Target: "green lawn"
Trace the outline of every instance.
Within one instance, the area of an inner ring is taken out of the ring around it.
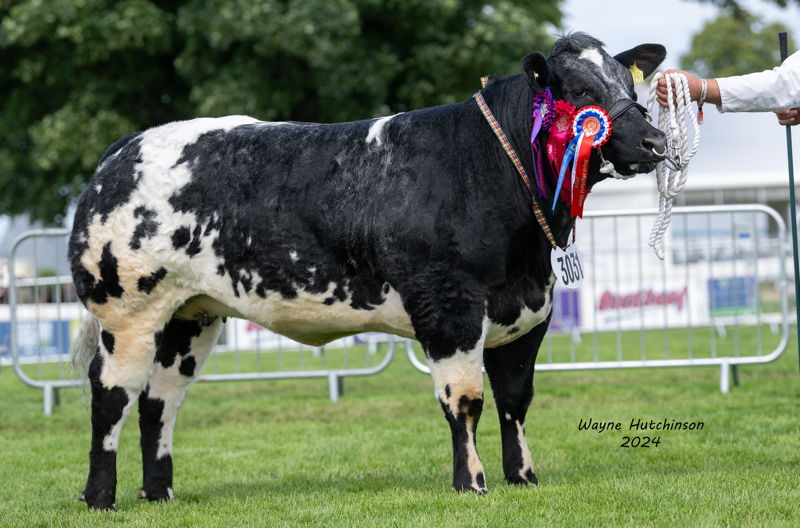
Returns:
[[[118,512],[89,512],[76,499],[85,481],[89,435],[87,399],[78,388],[62,392],[62,405],[47,419],[41,413],[41,392],[22,385],[8,367],[0,371],[0,526],[327,526],[516,527],[541,526],[800,526],[800,379],[793,345],[776,363],[741,368],[741,385],[726,396],[718,392],[719,368],[669,369],[596,372],[544,372],[539,375],[527,427],[540,484],[539,488],[508,487],[502,480],[498,419],[488,392],[478,441],[490,491],[486,497],[450,492],[450,435],[427,376],[414,370],[401,354],[385,372],[373,377],[346,380],[344,398],[336,405],[328,401],[326,380],[275,381],[193,385],[178,419],[175,442],[175,501],[156,505],[135,499],[141,476],[135,414],[123,432],[119,456]],[[702,420],[704,431],[662,431],[658,448],[620,448],[623,434],[578,431],[578,420],[588,418],[629,422],[632,418]],[[601,356],[616,355],[616,336],[600,343]],[[569,352],[567,339],[554,340],[554,359]],[[625,349],[639,350],[639,334],[622,336]],[[659,354],[664,340],[655,334],[646,346]],[[219,371],[231,371],[230,359],[221,358]],[[680,348],[680,340],[670,333],[669,349]],[[256,357],[244,357],[239,367],[244,371]],[[271,356],[263,353],[259,359],[267,369]],[[592,341],[580,344],[591,355]],[[702,336],[694,341],[702,349]]]

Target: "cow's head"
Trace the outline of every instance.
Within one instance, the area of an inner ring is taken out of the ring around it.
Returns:
[[[665,48],[658,44],[643,44],[612,57],[605,52],[602,42],[584,33],[572,33],[557,40],[548,59],[537,53],[530,54],[523,60],[523,66],[534,92],[549,86],[555,99],[564,99],[579,108],[590,105],[598,105],[611,114],[616,103],[628,99],[637,100],[632,75],[629,69],[634,63],[648,77],[666,57]],[[618,116],[613,118],[613,133],[608,143],[602,147],[602,155],[614,165],[617,172],[623,175],[648,172],[654,169],[656,164],[664,158],[666,143],[665,134],[652,126],[637,106],[630,106]]]

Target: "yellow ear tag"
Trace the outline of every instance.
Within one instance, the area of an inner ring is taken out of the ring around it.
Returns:
[[[629,70],[631,73],[634,83],[644,83],[644,78],[643,71],[636,66],[635,62],[630,66]]]

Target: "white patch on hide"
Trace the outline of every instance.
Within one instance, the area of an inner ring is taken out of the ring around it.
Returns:
[[[260,122],[252,117],[238,115],[216,118],[201,118],[184,121],[177,121],[146,130],[141,136],[140,152],[142,161],[136,166],[135,170],[147,174],[156,175],[160,185],[167,187],[161,190],[160,195],[167,197],[176,191],[190,180],[191,173],[186,164],[176,165],[182,154],[184,147],[197,141],[200,136],[208,132],[218,130],[227,131],[238,126]],[[170,175],[165,179],[164,174]]]
[[[602,55],[600,51],[596,48],[590,48],[582,51],[579,56],[580,59],[588,60],[597,66],[602,70],[604,67],[604,60]]]
[[[297,251],[293,250],[292,249],[289,253],[289,256],[292,262],[297,262],[298,258],[299,258],[298,255]]]
[[[233,310],[239,316],[300,342],[314,346],[320,346],[337,338],[366,331],[387,332],[414,339],[413,328],[398,293],[392,287],[384,296],[384,302],[375,306],[373,310],[356,309],[351,306],[351,293],[344,284],[348,297],[342,301],[337,300],[330,304],[325,304],[325,300],[332,297],[337,284],[331,282],[324,293],[310,293],[298,288],[296,297],[288,299],[276,292],[268,291],[266,298],[258,297],[253,289],[248,295],[236,297],[230,288],[230,282],[223,277],[213,276],[213,270],[198,270],[200,284],[215,285],[204,289],[207,295]],[[252,278],[254,286],[262,280],[255,272]],[[211,315],[217,314],[210,310]]]
[[[365,140],[368,144],[374,141],[379,147],[384,142],[384,138],[382,132],[385,125],[393,118],[400,114],[399,113],[391,116],[388,116],[377,119],[370,127]]]
[[[517,420],[515,421],[518,433],[518,441],[521,453],[523,464],[519,471],[520,477],[527,481],[526,473],[529,468],[533,472],[533,464],[531,454],[525,437],[524,426]]]
[[[610,77],[606,71],[605,66],[605,61],[603,55],[599,49],[595,48],[584,49],[580,54],[579,58],[589,61],[598,67],[601,75],[611,92],[613,92],[616,87],[617,93],[615,97],[620,99],[629,97],[626,87],[622,85],[616,80]]]
[[[505,414],[505,418],[507,421],[511,421],[512,419],[510,413],[506,412]]]
[[[484,318],[482,331],[482,335],[471,351],[456,350],[452,356],[435,361],[428,359],[436,391],[440,400],[447,403],[455,410],[462,395],[467,395],[470,399],[483,398],[483,376],[482,372],[484,340],[488,325],[488,318]],[[450,389],[450,397],[445,393],[448,385]]]
[[[97,184],[95,187],[95,191],[98,195],[101,191],[103,186],[101,185],[103,184]]]
[[[493,323],[490,325],[486,339],[486,347],[492,348],[509,343],[526,334],[532,329],[546,319],[552,308],[550,292],[555,282],[552,273],[544,288],[544,303],[538,310],[534,311],[527,307],[523,307],[517,320],[509,326]],[[510,329],[515,327],[519,330],[512,334],[508,333]],[[521,298],[519,303],[522,304]]]

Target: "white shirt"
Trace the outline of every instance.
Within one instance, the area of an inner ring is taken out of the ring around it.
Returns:
[[[716,79],[719,86],[722,104],[717,106],[720,112],[750,112],[773,111],[791,108],[800,107],[800,50],[789,56],[781,65],[771,70],[743,75]]]

